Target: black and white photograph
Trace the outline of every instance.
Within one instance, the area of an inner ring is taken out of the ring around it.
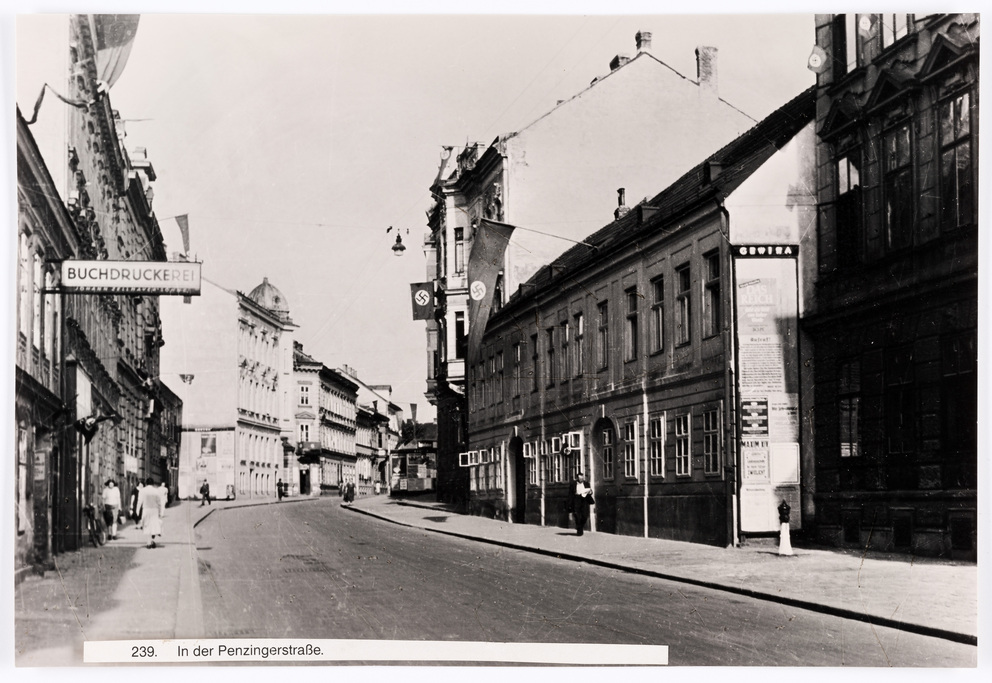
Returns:
[[[6,667],[34,680],[70,669],[137,666],[134,675],[216,677],[234,668],[333,667],[331,675],[464,679],[519,675],[659,680],[690,667],[724,667],[729,675],[901,669],[973,675],[979,670],[979,551],[989,548],[979,504],[979,321],[979,197],[980,13],[822,13],[828,6],[668,6],[660,3],[325,5],[290,1],[236,6],[228,2],[18,6],[3,16],[5,127],[3,208],[8,420],[4,534],[10,614]]]

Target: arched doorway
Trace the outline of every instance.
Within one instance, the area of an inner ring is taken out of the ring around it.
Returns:
[[[507,479],[508,506],[510,510],[511,520],[516,523],[524,523],[526,519],[526,496],[527,474],[526,461],[523,456],[523,443],[521,438],[515,436],[508,442],[507,459],[508,474]]]
[[[617,459],[617,447],[616,430],[612,421],[607,418],[600,418],[592,427],[590,461],[593,471],[591,479],[594,487],[596,526],[597,531],[616,534],[617,488],[615,484],[615,474]]]

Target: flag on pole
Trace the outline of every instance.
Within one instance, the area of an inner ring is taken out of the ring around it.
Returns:
[[[492,307],[495,287],[499,273],[502,269],[505,250],[515,226],[482,218],[475,235],[469,259],[468,268],[469,298],[467,352],[469,364],[474,364],[477,360],[483,335]]]
[[[120,76],[127,62],[137,30],[140,18],[139,14],[96,14],[91,16],[93,34],[95,38],[97,75],[98,80],[105,82],[108,88],[112,87]]]
[[[185,214],[174,217],[180,229],[183,242],[183,253],[189,253],[189,233],[188,214]]]
[[[434,287],[432,282],[411,283],[411,292],[413,312],[413,320],[432,320],[434,317],[435,306],[434,299]]]

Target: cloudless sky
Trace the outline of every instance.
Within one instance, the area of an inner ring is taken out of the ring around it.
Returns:
[[[126,147],[145,147],[157,173],[154,206],[170,252],[182,249],[173,215],[189,214],[191,250],[202,261],[204,278],[247,293],[266,277],[285,294],[306,351],[329,366],[351,365],[366,383],[393,385],[396,403],[417,402],[422,419],[434,415],[426,400],[426,339],[423,322],[412,322],[408,283],[427,279],[422,247],[431,200],[428,189],[436,174],[441,146],[491,140],[523,127],[609,71],[609,62],[617,53],[636,54],[634,36],[639,29],[653,32],[653,54],[690,79],[696,77],[694,49],[700,45],[717,46],[719,87],[722,97],[758,120],[814,82],[805,64],[814,41],[812,14],[663,16],[659,15],[350,15],[144,14],[126,69],[111,91],[112,104],[126,121]],[[39,86],[30,78],[33,59],[51,61],[53,49],[32,33],[29,18],[19,27],[17,103],[29,113]],[[391,251],[396,232],[385,233],[389,226],[399,229],[408,251],[399,259]],[[44,107],[62,106],[52,98]]]

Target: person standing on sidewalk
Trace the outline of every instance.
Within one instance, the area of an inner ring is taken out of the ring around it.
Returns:
[[[201,507],[207,504],[213,505],[210,498],[210,489],[208,481],[205,479],[199,491],[201,495]]]
[[[277,492],[278,500],[281,502],[285,494],[285,490],[286,486],[280,478],[277,482]]]
[[[118,517],[121,507],[121,503],[120,490],[118,489],[115,480],[111,479],[106,482],[105,487],[102,492],[102,496],[104,511],[104,517],[109,533],[109,537],[112,541],[117,538]]]
[[[162,522],[165,512],[165,505],[160,488],[155,485],[152,478],[147,478],[140,495],[138,503],[142,518],[145,532],[149,537],[148,548],[156,548],[156,538],[162,534]]]
[[[585,526],[589,518],[589,512],[590,506],[594,504],[592,493],[588,480],[582,473],[578,473],[576,477],[574,494],[572,504],[577,534],[579,536],[583,535]]]
[[[140,493],[143,487],[143,483],[139,480],[133,490],[130,499],[130,516],[134,521],[138,530],[142,529],[140,510],[139,505]]]

